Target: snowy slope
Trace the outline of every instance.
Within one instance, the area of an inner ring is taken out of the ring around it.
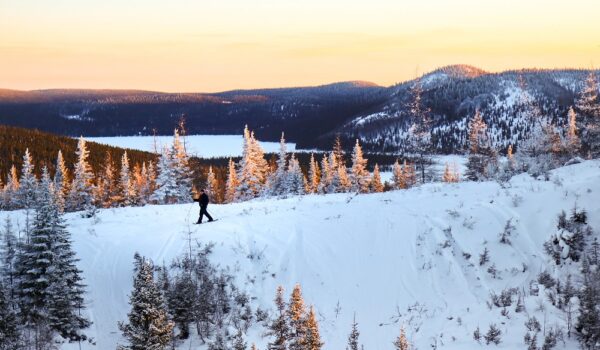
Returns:
[[[296,282],[301,283],[306,301],[316,306],[326,349],[343,349],[355,312],[365,349],[389,349],[402,323],[418,349],[429,349],[434,342],[443,349],[464,349],[480,347],[472,340],[473,330],[479,325],[484,333],[491,322],[497,323],[504,334],[499,349],[523,348],[525,314],[510,310],[510,319],[500,315],[500,309],[489,310],[486,303],[492,290],[498,293],[505,287],[528,288],[528,284],[548,263],[541,246],[556,226],[556,215],[562,210],[570,210],[574,204],[587,209],[592,227],[600,231],[600,160],[588,162],[556,170],[549,182],[537,181],[525,175],[516,176],[505,189],[496,183],[431,184],[409,190],[357,196],[347,194],[321,195],[213,206],[209,208],[219,222],[198,226],[189,224],[196,219],[197,207],[193,205],[152,206],[101,210],[96,221],[69,214],[68,219],[89,291],[89,312],[94,324],[89,332],[98,340],[95,349],[114,349],[119,337],[117,321],[124,320],[129,309],[127,302],[131,286],[133,253],[137,251],[159,263],[166,262],[186,249],[186,231],[191,230],[194,240],[217,243],[212,259],[223,267],[228,266],[236,276],[238,285],[257,298],[254,304],[271,308],[276,286],[282,284],[289,293]],[[536,311],[538,300],[548,303],[543,292],[539,297],[527,297],[526,302],[527,312],[551,325],[563,317],[550,305],[545,312]],[[498,235],[510,217],[516,227],[511,246],[498,243]],[[491,253],[491,263],[480,268],[477,258],[486,245]],[[486,269],[494,262],[500,274],[500,279],[493,279]],[[266,340],[254,339],[261,348],[265,348]],[[572,341],[557,348],[576,348]],[[470,253],[472,257],[466,260],[462,253]],[[252,331],[255,336],[262,331],[257,328]],[[342,309],[336,316],[337,303]]]

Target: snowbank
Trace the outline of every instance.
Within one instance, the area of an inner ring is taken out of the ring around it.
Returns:
[[[326,349],[344,349],[354,313],[365,349],[389,349],[402,324],[406,327],[410,340],[422,350],[434,343],[447,349],[477,348],[471,333],[479,325],[483,334],[491,322],[497,323],[503,333],[500,349],[523,348],[525,314],[510,310],[509,318],[500,315],[500,309],[489,310],[486,303],[492,290],[498,293],[506,287],[525,288],[549,262],[542,249],[542,244],[556,227],[556,215],[562,210],[569,210],[575,205],[587,209],[592,227],[600,230],[600,161],[589,161],[554,171],[550,182],[535,181],[526,175],[515,177],[505,189],[496,183],[431,184],[408,190],[356,196],[348,194],[307,196],[278,200],[258,200],[245,203],[210,206],[209,211],[220,220],[212,224],[194,225],[198,209],[194,204],[101,210],[96,221],[69,214],[68,220],[89,292],[89,313],[94,324],[89,333],[97,339],[96,349],[114,349],[120,337],[116,322],[126,318],[131,283],[133,254],[137,251],[160,264],[166,263],[186,249],[187,232],[191,231],[193,240],[216,243],[213,261],[232,270],[240,287],[257,297],[254,304],[271,309],[276,287],[282,284],[289,293],[296,282],[301,283],[306,302],[315,305]],[[549,305],[544,314],[536,309],[538,300],[547,304],[547,297],[526,299],[527,313],[551,324],[561,316]],[[517,228],[511,237],[512,245],[500,244],[498,236],[509,218]],[[480,267],[479,258],[486,246],[490,251],[491,262]],[[493,262],[500,273],[496,280],[486,271]],[[264,349],[267,340],[249,339]],[[568,343],[565,348],[574,348],[574,342]]]

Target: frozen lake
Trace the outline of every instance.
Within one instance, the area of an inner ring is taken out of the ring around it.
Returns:
[[[243,144],[243,137],[240,135],[189,135],[185,137],[185,146],[189,154],[203,158],[224,157],[230,157],[241,156]],[[120,136],[118,137],[88,137],[86,140],[103,144],[120,147],[152,152],[159,150],[164,146],[169,146],[172,142],[172,136]],[[278,152],[279,146],[279,142],[265,142],[259,141],[266,153]],[[295,143],[287,143],[288,152],[295,151]]]

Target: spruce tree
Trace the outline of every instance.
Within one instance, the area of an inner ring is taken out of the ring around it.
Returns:
[[[486,129],[488,128],[479,110],[478,109],[469,124],[469,155],[467,165],[467,170],[466,175],[469,180],[476,181],[486,178],[486,168],[488,163],[489,149],[489,141]]]
[[[284,185],[284,189],[283,193],[286,194],[301,195],[305,193],[305,179],[301,169],[299,163],[294,154],[292,154],[289,163],[285,178]]]
[[[10,300],[14,300],[16,296],[17,273],[15,264],[16,262],[18,243],[11,221],[10,216],[6,215],[5,221],[2,233],[0,245],[0,282],[3,282],[7,293]]]
[[[348,343],[346,349],[347,350],[359,350],[359,345],[358,341],[360,333],[358,329],[358,324],[356,321],[356,315],[354,315],[353,320],[351,332],[348,338]]]
[[[423,105],[422,100],[423,89],[420,78],[417,78],[411,89],[412,98],[408,107],[408,109],[412,119],[412,125],[409,129],[409,140],[413,152],[417,154],[417,161],[418,169],[420,173],[421,183],[426,183],[426,168],[429,161],[428,154],[431,150],[431,137],[432,121],[430,115],[430,109]]]
[[[323,344],[320,337],[319,331],[318,324],[314,310],[315,309],[311,306],[309,310],[308,314],[306,318],[305,325],[306,333],[304,341],[304,350],[319,350],[322,348]]]
[[[57,156],[55,167],[55,172],[53,181],[58,205],[62,212],[65,208],[65,202],[69,191],[68,170],[62,154],[62,150],[59,150]]]
[[[264,157],[264,152],[258,142],[254,137],[254,134],[250,132],[247,126],[244,130],[244,145],[238,173],[238,185],[236,191],[236,197],[241,200],[246,200],[255,198],[261,194],[265,184],[268,165]]]
[[[158,175],[156,179],[156,188],[154,192],[151,196],[151,200],[160,204],[167,204],[178,203],[179,199],[179,189],[176,178],[176,175],[171,154],[168,148],[163,148],[158,163]]]
[[[130,296],[130,301],[131,309],[128,315],[128,323],[119,323],[119,327],[129,344],[122,349],[135,350],[145,350],[149,349],[158,350],[166,349],[170,343],[173,329],[173,324],[168,318],[161,291],[154,281],[153,271],[153,267],[151,263],[136,253],[134,257],[135,261],[135,265],[133,285],[133,290]]]
[[[317,162],[315,160],[314,155],[312,152],[309,163],[308,180],[307,192],[310,193],[315,193],[318,191],[319,185],[319,166]]]
[[[584,256],[583,271],[583,285],[579,297],[579,315],[576,322],[575,328],[580,343],[584,349],[596,349],[600,342],[600,273],[598,269],[589,269],[589,260]]]
[[[22,341],[19,326],[19,321],[13,307],[13,302],[10,298],[9,294],[5,289],[1,281],[0,282],[0,350],[16,350],[21,349]]]
[[[192,172],[189,165],[189,157],[181,140],[177,128],[174,131],[173,141],[171,149],[171,155],[172,159],[171,164],[176,186],[177,203],[185,203],[193,201],[191,193],[192,189]]]
[[[376,193],[383,192],[384,188],[384,186],[382,182],[379,167],[376,163],[373,171],[373,175],[370,182],[370,191]]]
[[[243,334],[241,330],[238,330],[238,331],[234,337],[233,342],[233,347],[232,345],[233,350],[245,350],[247,349],[247,345],[245,341],[244,340]]]
[[[577,119],[576,121],[577,116],[573,108],[574,107],[570,107],[568,113],[568,126],[566,140],[566,147],[569,155],[574,156],[578,154],[581,147],[581,143],[578,135],[577,126]]]
[[[400,164],[398,160],[397,158],[393,166],[393,180],[394,188],[397,189],[405,189],[408,187],[406,183],[406,179],[404,173],[403,168]]]
[[[396,350],[408,350],[410,349],[408,340],[407,340],[405,332],[404,327],[401,327],[399,336],[396,339],[393,344]]]
[[[122,203],[122,205],[126,206],[130,206],[134,204],[136,198],[135,187],[131,177],[130,167],[129,163],[129,159],[126,150],[122,156],[121,160],[120,179],[120,188]]]
[[[76,153],[77,157],[77,161],[74,166],[73,180],[67,200],[67,207],[72,211],[77,211],[84,210],[89,214],[91,214],[93,210],[93,176],[91,168],[88,162],[89,151],[87,149],[86,142],[82,136],[79,139]]]
[[[334,176],[334,183],[337,183],[336,190],[336,192],[338,192],[342,193],[350,191],[352,188],[352,183],[348,174],[345,164],[341,163],[339,163],[337,168],[337,172],[334,174],[337,174],[337,177]]]
[[[358,138],[353,150],[352,157],[352,174],[351,178],[352,186],[352,190],[357,192],[364,193],[369,192],[370,174],[366,168],[367,164],[367,159],[363,158],[363,153]]]
[[[212,167],[213,166],[209,166],[209,171],[208,171],[206,183],[205,190],[207,194],[213,201],[218,202],[218,186],[215,174]]]
[[[284,299],[284,290],[282,286],[278,286],[275,299],[276,311],[275,319],[270,323],[269,328],[266,334],[268,336],[274,337],[273,341],[269,342],[268,349],[271,350],[288,350],[290,331],[287,313],[287,306]]]
[[[582,137],[585,145],[593,157],[596,157],[600,152],[600,96],[598,90],[598,84],[595,73],[594,71],[590,71],[580,95],[576,102],[576,106],[580,113],[582,114],[585,126]]]
[[[300,285],[296,284],[292,292],[288,306],[288,311],[287,311],[290,327],[290,341],[289,350],[304,350],[306,343],[305,343],[307,331],[306,324],[306,310],[302,294]]]
[[[34,168],[33,161],[28,148],[27,148],[23,157],[22,167],[21,172],[21,176],[19,182],[19,188],[17,194],[17,206],[20,208],[33,208],[36,201],[37,184],[37,180],[34,173]]]
[[[5,208],[10,210],[15,208],[17,203],[17,196],[20,186],[16,168],[13,164],[7,177],[7,182],[5,186],[4,195],[4,200],[3,200]]]
[[[277,162],[277,167],[274,173],[271,174],[268,180],[268,184],[267,193],[273,196],[285,195],[288,191],[287,182],[288,178],[287,163],[287,153],[285,140],[283,132],[280,141],[280,147]]]
[[[237,177],[237,172],[235,168],[235,164],[231,158],[230,158],[228,162],[228,173],[226,182],[225,195],[225,202],[230,203],[237,201],[237,188],[239,184]]]

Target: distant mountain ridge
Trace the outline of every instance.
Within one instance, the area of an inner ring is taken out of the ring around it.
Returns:
[[[369,151],[399,152],[404,149],[407,131],[412,122],[407,107],[412,97],[411,89],[416,80],[411,80],[388,87],[382,87],[370,82],[352,81],[309,87],[294,87],[267,89],[235,90],[216,93],[169,93],[139,90],[68,90],[64,89],[23,91],[0,89],[0,123],[49,131],[72,136],[82,135],[99,136],[170,134],[180,119],[185,117],[188,134],[239,134],[247,123],[261,139],[275,141],[284,130],[287,138],[302,148],[330,148],[334,135],[341,135],[348,147],[358,137]],[[527,69],[493,73],[468,65],[453,65],[437,69],[420,77],[423,90],[423,104],[432,111],[435,148],[440,152],[459,152],[465,148],[467,122],[477,108],[482,112],[497,147],[504,148],[526,137],[531,127],[520,115],[523,108],[516,97],[524,93],[532,98],[549,120],[560,127],[566,120],[566,113],[581,89],[589,70],[577,69]]]

